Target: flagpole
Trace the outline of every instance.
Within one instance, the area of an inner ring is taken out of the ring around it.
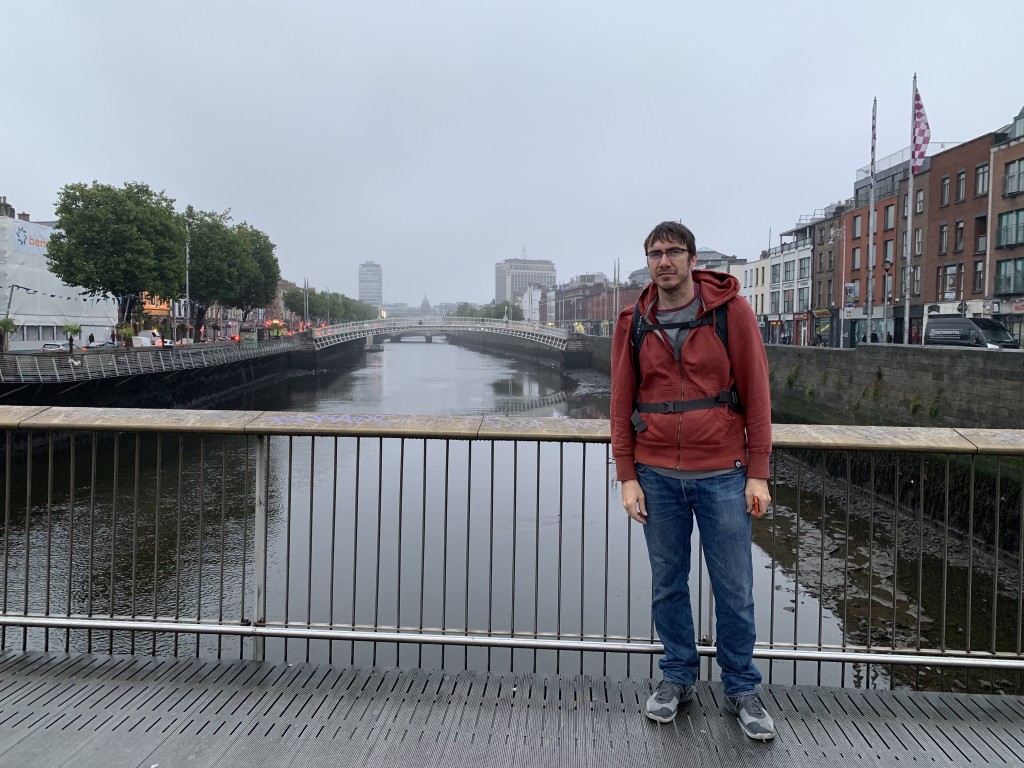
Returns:
[[[920,95],[917,89],[915,72],[913,80],[912,107],[912,125],[911,152],[908,201],[913,204],[909,196],[913,194],[913,177],[922,168],[930,138],[930,128]],[[907,343],[909,343],[909,318],[911,273],[910,272],[910,250],[908,246],[907,255],[907,279],[905,287],[905,298],[907,334]],[[922,322],[926,319],[925,313],[922,314]],[[912,213],[908,217],[912,220]],[[908,232],[908,245],[910,236]]]
[[[875,278],[875,217],[874,213],[875,201],[876,153],[876,131],[877,97],[873,99],[872,116],[872,124],[870,170],[869,222],[868,265],[868,277],[866,311],[867,321],[867,328],[864,338],[870,344],[873,330],[873,297]]]
[[[916,71],[913,78],[911,106],[911,156],[909,166],[908,201],[907,214],[907,245],[905,257],[906,262],[904,284],[904,345],[910,345],[910,291],[912,276],[912,255],[914,246],[913,239],[914,228],[912,223],[916,205],[914,198],[914,147],[916,120]]]

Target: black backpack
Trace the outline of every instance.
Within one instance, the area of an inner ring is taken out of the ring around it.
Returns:
[[[727,308],[723,304],[712,311],[713,316],[687,321],[662,324],[649,322],[641,315],[638,304],[634,304],[633,317],[630,333],[633,368],[636,381],[636,390],[638,394],[642,378],[639,362],[639,351],[648,333],[659,329],[693,329],[714,323],[716,335],[721,341],[728,356],[728,335]],[[730,407],[737,411],[741,410],[737,390],[733,387],[720,393],[715,397],[703,398],[681,401],[672,401],[649,403],[641,403],[634,400],[634,410],[630,420],[637,432],[644,431],[648,428],[639,413],[675,413],[724,406]]]

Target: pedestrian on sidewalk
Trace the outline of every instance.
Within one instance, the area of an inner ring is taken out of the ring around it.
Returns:
[[[753,663],[755,628],[751,542],[752,517],[766,510],[771,499],[767,483],[771,445],[771,411],[767,359],[755,316],[747,302],[740,297],[737,278],[711,270],[696,270],[696,245],[693,233],[679,222],[662,222],[650,233],[644,244],[651,282],[636,302],[640,314],[635,318],[633,305],[622,310],[615,325],[612,349],[611,438],[624,511],[643,527],[652,570],[654,622],[665,651],[659,664],[664,678],[646,703],[646,716],[661,723],[673,720],[680,705],[694,700],[699,664],[688,581],[691,567],[691,534],[696,520],[715,600],[717,661],[721,669],[726,709],[736,715],[746,736],[764,741],[774,737],[774,724],[756,692],[762,676]]]

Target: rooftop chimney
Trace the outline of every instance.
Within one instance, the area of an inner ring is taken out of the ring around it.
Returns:
[[[23,212],[17,214],[17,218],[22,221],[29,222],[30,220],[30,214]]]

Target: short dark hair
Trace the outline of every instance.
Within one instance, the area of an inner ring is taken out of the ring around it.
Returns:
[[[659,241],[677,243],[686,247],[693,258],[696,254],[696,247],[695,238],[691,230],[679,222],[671,221],[666,221],[659,224],[653,229],[644,242],[644,248],[645,254],[654,242]]]

